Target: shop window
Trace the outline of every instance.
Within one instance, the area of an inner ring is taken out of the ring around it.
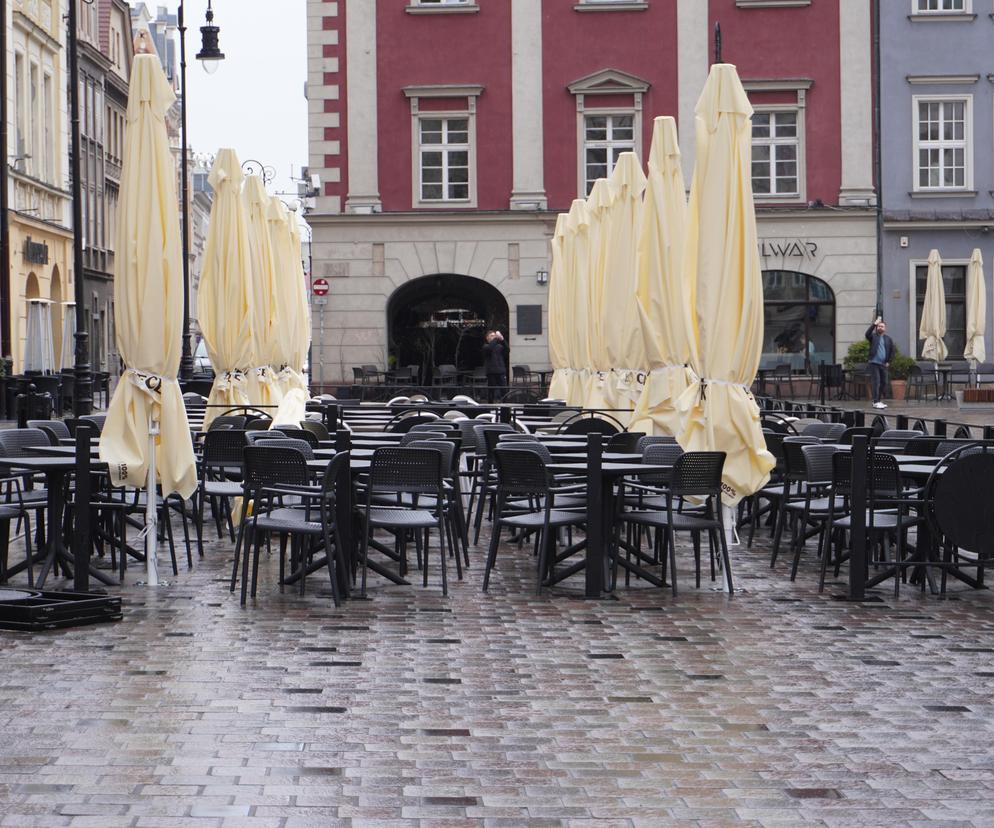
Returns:
[[[763,272],[765,329],[763,349],[760,368],[769,368],[787,363],[795,373],[816,374],[821,363],[832,364],[835,360],[835,297],[831,287],[821,279],[796,271],[770,270]]]

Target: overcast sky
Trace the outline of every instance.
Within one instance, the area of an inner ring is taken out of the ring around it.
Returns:
[[[307,164],[307,111],[304,89],[306,78],[306,29],[305,0],[213,0],[215,24],[220,27],[220,48],[226,57],[215,74],[209,76],[195,58],[201,46],[200,26],[204,25],[207,0],[186,0],[188,115],[189,143],[194,152],[214,154],[221,147],[233,147],[242,161],[254,158],[276,169],[277,176],[269,191],[297,191],[289,176],[300,176],[301,166]],[[151,8],[166,4],[171,11],[177,10],[177,0],[146,0]]]

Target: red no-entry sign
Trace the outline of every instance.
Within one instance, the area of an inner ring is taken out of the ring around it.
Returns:
[[[329,292],[329,283],[327,279],[319,278],[312,281],[312,291],[315,296],[326,296]]]

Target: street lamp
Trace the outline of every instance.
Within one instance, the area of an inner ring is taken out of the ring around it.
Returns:
[[[208,7],[206,13],[206,25],[201,27],[202,39],[202,48],[195,58],[201,61],[205,71],[209,74],[216,72],[225,56],[220,50],[218,41],[220,28],[213,24],[214,15],[211,5],[211,0],[208,0]]]
[[[255,175],[262,179],[263,184],[268,186],[274,179],[276,174],[275,168],[253,159],[247,159],[241,166],[243,172],[247,175]]]
[[[180,40],[181,163],[181,189],[183,268],[183,309],[182,350],[179,373],[179,379],[186,381],[192,379],[194,368],[190,328],[189,219],[189,171],[187,122],[186,62],[184,1],[180,1],[177,12],[177,21]],[[225,55],[218,49],[219,27],[213,24],[214,14],[209,0],[206,14],[206,25],[201,27],[202,47],[196,58],[201,61],[206,71],[212,75]]]

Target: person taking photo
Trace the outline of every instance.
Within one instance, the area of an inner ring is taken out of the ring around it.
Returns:
[[[864,337],[870,342],[870,356],[868,364],[874,408],[881,409],[888,408],[882,399],[889,382],[888,373],[889,365],[893,358],[895,350],[893,340],[886,332],[886,324],[879,314],[866,332]]]

